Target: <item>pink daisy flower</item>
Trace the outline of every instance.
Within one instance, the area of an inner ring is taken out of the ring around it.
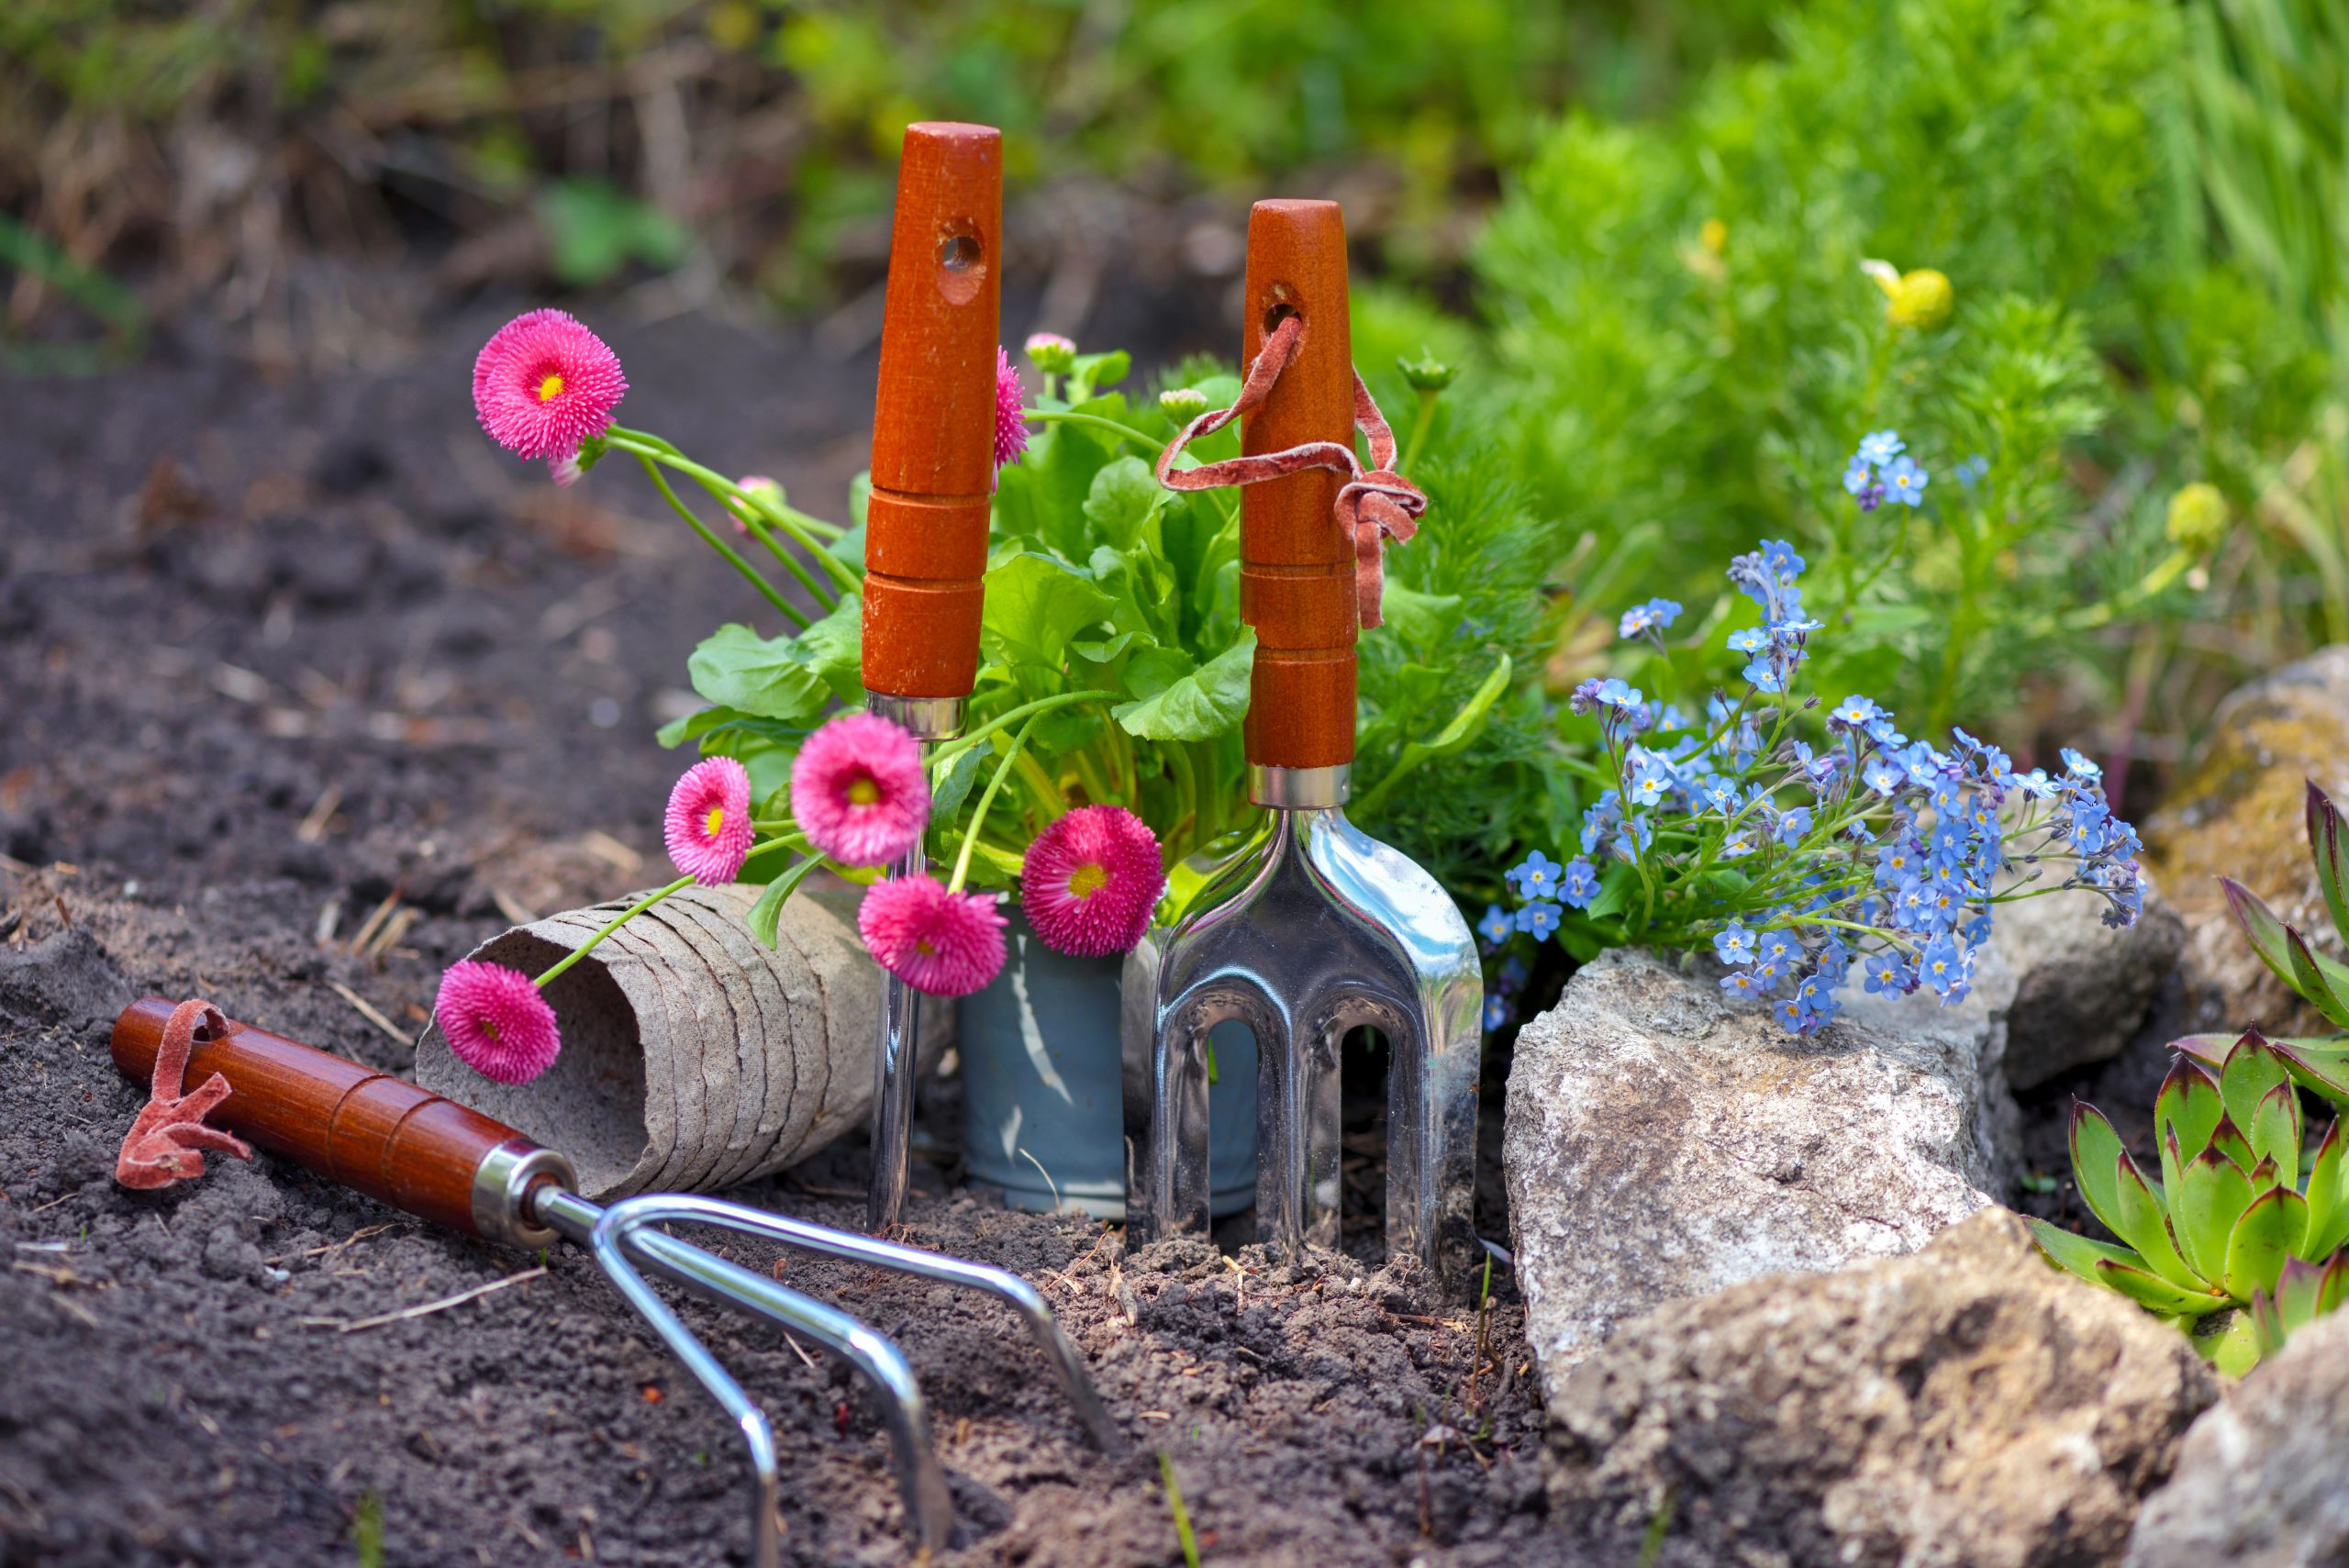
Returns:
[[[562,1046],[555,1013],[537,985],[527,975],[500,964],[467,960],[451,966],[442,976],[435,1006],[435,1018],[453,1053],[473,1070],[500,1084],[519,1084],[532,1081],[555,1062]]]
[[[962,996],[984,988],[1002,968],[1006,958],[1005,921],[992,895],[951,893],[931,875],[924,873],[885,879],[872,885],[859,906],[858,928],[865,945],[883,968],[923,993],[943,996]]]
[[[664,842],[676,869],[705,886],[730,883],[741,869],[754,840],[749,773],[740,760],[723,756],[707,758],[685,771],[673,789],[664,816]]]
[[[1046,946],[1071,956],[1097,957],[1129,951],[1144,932],[1166,882],[1159,843],[1149,828],[1132,812],[1116,806],[1096,805],[1074,809],[1050,825],[1027,851],[1020,881],[1022,911]]]
[[[779,483],[771,477],[762,474],[746,474],[737,480],[738,487],[746,493],[756,495],[764,492],[771,492],[773,500],[779,502],[784,498],[784,491]],[[738,535],[748,537],[750,528],[741,518],[729,512]]]
[[[480,425],[496,442],[526,459],[559,460],[576,453],[586,439],[607,429],[628,388],[618,356],[585,326],[565,312],[549,307],[521,315],[494,335],[480,352],[473,370],[473,395]]]
[[[1024,351],[1032,363],[1048,374],[1064,373],[1072,369],[1076,353],[1076,344],[1066,336],[1046,331],[1032,333],[1024,342]]]
[[[996,468],[1019,462],[1027,450],[1030,438],[1022,417],[1023,389],[1007,351],[999,345],[996,382],[996,418],[994,443],[994,458]]]
[[[878,866],[895,862],[918,840],[928,818],[930,799],[918,740],[903,727],[873,714],[845,714],[831,720],[808,738],[793,763],[790,790],[794,818],[816,850],[847,866]]]

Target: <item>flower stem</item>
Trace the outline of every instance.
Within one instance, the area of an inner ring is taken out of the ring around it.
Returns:
[[[591,951],[633,917],[649,909],[672,895],[694,884],[694,876],[685,875],[640,899],[594,933],[586,941],[537,976],[533,984],[542,989],[585,957]]]
[[[1429,433],[1441,392],[1435,389],[1427,389],[1418,392],[1419,406],[1413,426],[1396,472],[1407,472],[1413,467]]]
[[[705,525],[699,517],[679,499],[651,457],[640,451],[636,452],[647,473],[670,505],[713,549],[748,580],[778,610],[801,629],[808,628],[811,619],[794,606],[745,559]]]
[[[1068,410],[1022,409],[1021,417],[1024,422],[1041,423],[1064,423],[1100,428],[1119,436],[1154,454],[1162,450],[1166,443],[1126,425],[1102,417]]]
[[[1089,700],[1116,701],[1117,694],[1095,690],[1057,694],[1018,706],[953,740],[939,746],[930,755],[928,764],[934,773],[962,753],[1007,727],[1030,716]]]
[[[966,877],[974,848],[984,826],[991,803],[1022,755],[1030,734],[1038,718],[1030,717],[1015,737],[1008,751],[995,771],[978,801],[946,890],[951,894],[960,892]]]

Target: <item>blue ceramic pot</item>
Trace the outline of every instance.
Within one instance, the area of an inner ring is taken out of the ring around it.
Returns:
[[[1121,957],[1072,958],[1047,948],[1016,911],[1010,911],[1007,965],[989,987],[957,1003],[957,1046],[963,1086],[963,1146],[972,1177],[1004,1191],[1008,1206],[1038,1212],[1075,1206],[1100,1218],[1121,1219],[1124,1214],[1124,1149],[1119,1041]],[[1218,1078],[1209,1093],[1212,1211],[1219,1218],[1241,1212],[1255,1201],[1257,1054],[1252,1035],[1241,1024],[1225,1023],[1212,1032]]]

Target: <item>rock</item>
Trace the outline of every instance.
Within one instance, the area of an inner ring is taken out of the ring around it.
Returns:
[[[1759,1007],[1725,1002],[1710,974],[1685,975],[1644,951],[1609,951],[1575,973],[1557,1006],[1520,1031],[1508,1088],[1503,1161],[1528,1336],[1551,1389],[1622,1321],[1674,1298],[1706,1295],[1765,1274],[1831,1270],[1865,1258],[1905,1254],[1992,1200],[2014,1142],[2014,1106],[1998,1077],[2012,973],[1994,951],[1983,953],[1972,998],[1944,1010],[1929,995],[1889,1000],[1852,991],[1842,1020],[1808,1040],[1784,1035]]]
[[[2261,895],[2284,919],[2318,934],[2331,929],[2314,881],[2304,822],[2304,781],[2311,778],[2338,800],[2349,800],[2349,644],[2334,645],[2241,688],[2219,705],[2201,758],[2165,807],[2144,824],[2149,865],[2185,923],[2183,962],[2189,1028],[2232,1031],[2257,1024],[2273,1034],[2299,1035],[2332,1032],[2259,962],[2229,916],[2216,878],[2230,875]]]
[[[1653,1519],[1667,1517],[1658,1568],[1778,1568],[1811,1564],[1898,1564],[1900,1568],[2042,1568],[2116,1561],[2144,1495],[2167,1478],[2182,1436],[2216,1396],[2216,1379],[2181,1335],[2121,1297],[2061,1275],[2036,1254],[2020,1220],[2003,1210],[1978,1214],[1918,1253],[1828,1274],[1753,1281],[1704,1300],[1672,1303],[1624,1327],[1604,1351],[1583,1363],[1550,1400],[1552,1522],[1576,1537],[1614,1545],[1613,1561],[1631,1562]]]
[[[2336,1312],[2295,1333],[2281,1352],[2252,1372],[2188,1430],[2172,1482],[2147,1500],[2130,1543],[2126,1568],[2289,1568],[2349,1561],[2349,1313]]]
[[[2159,894],[2149,890],[2143,911],[2132,927],[2116,929],[2102,923],[2103,901],[2083,894],[2052,894],[1998,906],[1992,940],[2017,974],[2017,993],[2008,1012],[2005,1074],[2010,1088],[2033,1088],[2074,1069],[2111,1059],[2131,1041],[2176,962],[2185,941],[2185,924]]]

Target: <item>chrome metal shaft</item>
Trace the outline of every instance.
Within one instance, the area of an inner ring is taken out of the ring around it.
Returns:
[[[895,975],[885,973],[876,1029],[875,1080],[871,1125],[872,1169],[868,1186],[867,1228],[876,1232],[899,1222],[909,1182],[913,1118],[919,1050],[920,993]],[[960,733],[964,707],[962,698],[900,698],[875,693],[868,695],[868,711],[904,726],[926,744],[951,739]],[[889,873],[899,876],[921,874],[927,865],[924,849],[918,839]]]
[[[1421,867],[1349,824],[1342,810],[1348,769],[1251,769],[1252,799],[1269,809],[1254,835],[1193,858],[1201,894],[1139,943],[1125,966],[1122,1024],[1130,1151],[1128,1218],[1131,1243],[1209,1227],[1206,1035],[1214,1023],[1236,1018],[1253,1031],[1258,1046],[1259,1238],[1291,1257],[1308,1242],[1334,1244],[1341,1215],[1340,1142],[1341,1043],[1358,1026],[1377,1029],[1389,1046],[1386,1241],[1389,1253],[1414,1255],[1446,1278],[1463,1277],[1475,1257],[1473,1214],[1482,973],[1472,932],[1450,897]]]

